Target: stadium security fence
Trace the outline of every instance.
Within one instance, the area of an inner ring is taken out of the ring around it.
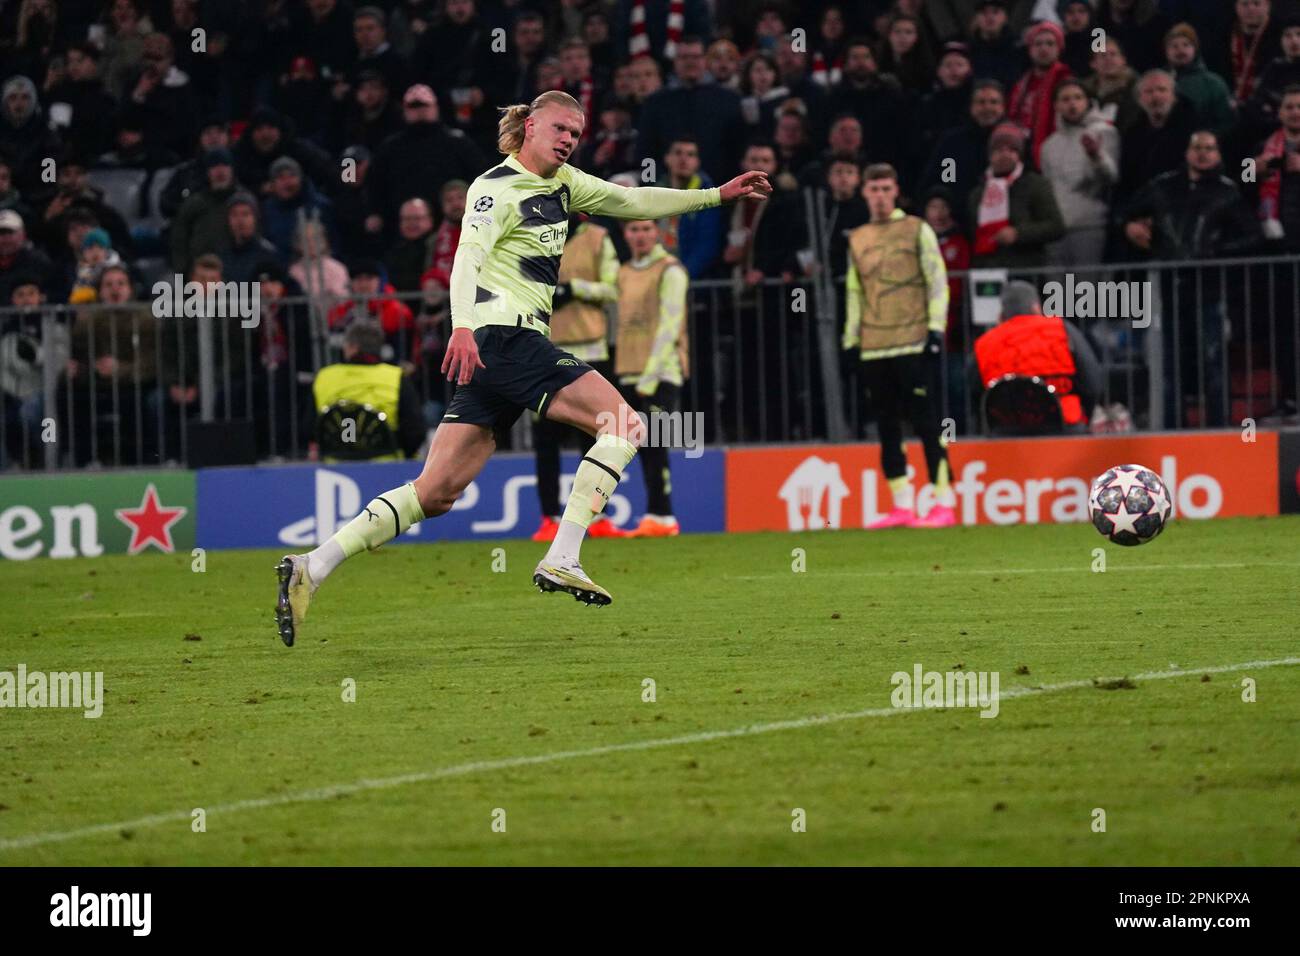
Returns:
[[[304,459],[311,434],[311,381],[318,367],[339,360],[346,324],[382,309],[322,296],[281,299],[278,322],[252,321],[202,314],[179,318],[159,317],[155,299],[120,305],[48,305],[34,311],[0,310],[0,465],[11,471]],[[1104,376],[1091,431],[1157,430],[1288,423],[1294,419],[1300,370],[1300,259],[1277,257],[1193,262],[1161,262],[1031,270],[950,272],[953,295],[948,349],[935,369],[941,412],[951,436],[979,430],[979,398],[970,357],[974,340],[998,318],[998,294],[1008,278],[1026,278],[1040,289],[1049,308],[1078,324],[1095,350]],[[870,414],[859,383],[856,356],[841,352],[844,278],[815,271],[793,283],[771,278],[754,287],[725,280],[693,281],[689,301],[691,373],[683,393],[686,410],[703,413],[704,441],[714,444],[860,440],[871,437]],[[411,312],[386,330],[385,358],[403,366],[422,398],[427,428],[436,427],[452,389],[439,370],[449,326],[444,303],[417,292],[376,297],[402,302]],[[526,415],[509,438],[516,450],[531,447]]]

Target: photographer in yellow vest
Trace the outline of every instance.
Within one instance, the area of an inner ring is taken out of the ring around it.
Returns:
[[[312,426],[308,434],[320,434],[323,443],[327,436],[317,431],[318,426],[329,432],[331,445],[349,450],[346,456],[334,454],[326,446],[323,457],[316,441],[309,448],[312,459],[319,457],[327,463],[340,460],[398,460],[414,456],[426,438],[419,395],[398,366],[381,361],[380,355],[385,343],[383,331],[378,322],[355,321],[346,329],[343,346],[344,361],[321,368],[313,381]],[[348,434],[348,417],[344,416],[342,433],[336,436],[327,409],[344,400],[359,405],[368,405],[384,416],[384,425],[392,431],[391,442],[386,435],[367,432],[358,416],[350,416],[352,435]],[[383,446],[397,450],[387,452]]]
[[[908,215],[896,206],[899,190],[896,172],[891,165],[880,163],[866,167],[863,189],[871,220],[849,233],[846,309],[842,348],[857,350],[862,361],[862,373],[879,431],[882,465],[893,499],[893,509],[868,527],[883,528],[902,526],[941,527],[956,523],[948,460],[940,429],[935,386],[947,320],[949,292],[945,265],[934,230],[921,218]],[[913,490],[908,480],[902,425],[906,418],[923,445],[929,477],[937,492],[937,502],[923,519],[916,517]]]
[[[558,272],[558,280],[553,297],[550,324],[550,340],[609,378],[608,325],[606,307],[617,299],[616,282],[619,264],[616,250],[607,230],[577,213],[569,219],[566,241]],[[558,530],[561,512],[560,497],[561,448],[566,436],[577,436],[584,448],[590,439],[572,426],[534,415],[533,434],[541,523],[531,540],[552,542]],[[594,520],[587,530],[588,537],[622,537],[625,533],[603,515]]]
[[[679,411],[682,384],[689,373],[686,304],[689,279],[686,267],[661,246],[659,227],[654,220],[630,220],[622,228],[632,258],[618,269],[618,326],[614,361],[618,387],[629,407],[647,417]],[[674,536],[680,531],[672,512],[668,449],[649,440],[657,433],[652,428],[640,453],[647,491],[647,512],[630,537]]]

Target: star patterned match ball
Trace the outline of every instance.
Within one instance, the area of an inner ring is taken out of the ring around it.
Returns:
[[[1135,464],[1114,466],[1093,481],[1089,501],[1090,518],[1095,528],[1112,542],[1122,546],[1135,546],[1148,542],[1160,534],[1170,519],[1172,504],[1168,489],[1159,476],[1149,468]]]

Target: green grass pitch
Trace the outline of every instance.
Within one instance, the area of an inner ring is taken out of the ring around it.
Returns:
[[[1135,550],[1110,546],[1086,525],[741,535],[587,543],[583,564],[616,598],[607,610],[536,592],[529,578],[544,546],[518,541],[399,546],[351,560],[321,590],[295,649],[283,648],[274,632],[274,552],[210,552],[202,574],[187,555],[12,563],[0,566],[0,669],[104,671],[106,695],[99,720],[71,710],[0,709],[0,864],[463,864],[1276,865],[1300,863],[1300,664],[1211,669],[1300,658],[1300,517],[1173,523],[1159,539]],[[993,720],[967,709],[893,711],[891,674],[923,669],[998,672],[1003,699]],[[1131,686],[1054,686],[1095,678],[1129,677]],[[1105,546],[1106,573],[1092,572],[1093,548]],[[193,830],[192,809],[206,810],[206,832]],[[792,571],[794,548],[805,549],[806,571]],[[493,572],[494,547],[504,548],[505,572]],[[355,681],[355,702],[343,701],[345,680]],[[1245,678],[1254,681],[1255,702],[1243,701]],[[645,679],[654,680],[655,701],[643,701]]]

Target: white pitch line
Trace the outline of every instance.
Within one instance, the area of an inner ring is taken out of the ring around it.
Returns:
[[[770,722],[727,730],[702,732],[675,737],[600,746],[586,749],[474,762],[387,778],[358,780],[354,782],[279,795],[236,801],[205,808],[208,816],[308,802],[317,802],[359,793],[474,774],[623,752],[631,752],[720,740],[876,717],[886,717],[930,708],[888,707]],[[73,830],[40,833],[0,840],[0,851],[20,849],[96,835],[190,821],[192,810],[180,810],[111,823],[98,824]],[[1153,680],[1294,665],[1300,665],[1300,656],[1281,659],[1146,673],[1128,676],[1133,681]],[[1094,679],[1030,687],[1011,688],[999,694],[999,701],[1093,687]]]
[[[1025,574],[1037,574],[1089,572],[1091,567],[1086,565],[1048,568],[1007,568],[942,570],[902,569],[895,571],[871,571],[837,570],[807,572],[807,577],[826,576],[878,577],[919,576]],[[1184,570],[1212,570],[1275,567],[1300,568],[1300,563],[1282,562],[1250,562],[1246,563],[1179,564],[1149,564],[1118,568],[1117,572]],[[788,577],[787,573],[753,575],[721,575],[724,580],[767,580]]]

